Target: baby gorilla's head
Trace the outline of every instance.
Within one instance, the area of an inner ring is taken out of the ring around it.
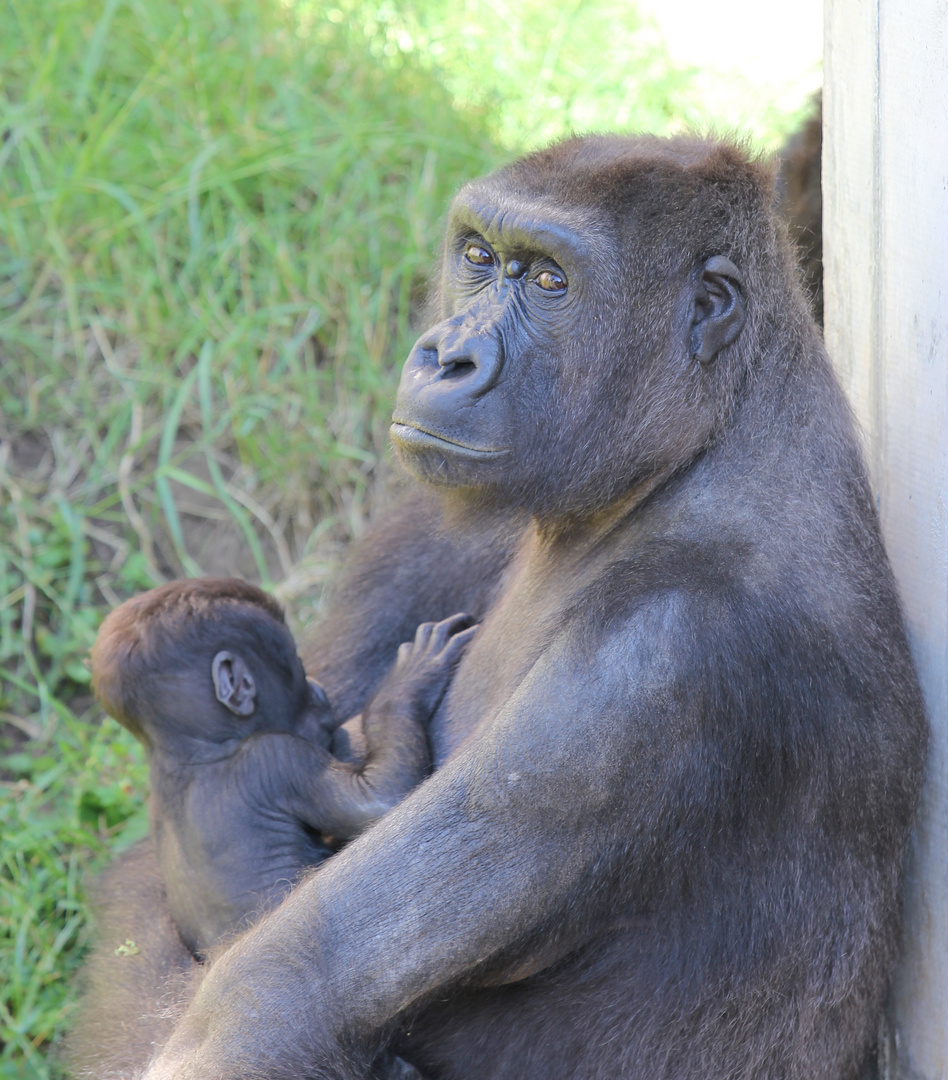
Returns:
[[[168,744],[168,739],[185,736],[211,742],[222,742],[256,732],[296,730],[315,713],[319,723],[329,724],[332,714],[321,686],[307,679],[279,604],[263,591],[238,579],[205,579],[175,581],[124,602],[105,619],[92,651],[92,688],[105,710],[150,747]]]

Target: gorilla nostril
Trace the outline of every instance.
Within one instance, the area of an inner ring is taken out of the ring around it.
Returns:
[[[448,378],[462,376],[469,374],[478,367],[472,359],[464,357],[458,357],[452,358],[439,359],[439,363],[442,369],[442,378]]]

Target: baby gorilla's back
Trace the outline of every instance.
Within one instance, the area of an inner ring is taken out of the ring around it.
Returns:
[[[281,796],[280,781],[294,772],[278,760],[267,762],[263,757],[279,758],[280,748],[292,753],[300,771],[308,767],[314,777],[325,774],[327,752],[301,739],[285,740],[250,737],[231,758],[193,770],[194,778],[183,794],[176,774],[169,775],[153,758],[151,770],[154,840],[173,918],[183,940],[196,956],[245,927],[284,898],[305,870],[319,865],[334,852],[321,834],[294,815]]]

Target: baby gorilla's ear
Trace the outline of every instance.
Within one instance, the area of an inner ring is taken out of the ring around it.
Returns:
[[[212,677],[217,698],[234,714],[244,717],[252,714],[254,710],[256,692],[254,679],[241,657],[228,651],[221,651],[216,654],[212,662]]]

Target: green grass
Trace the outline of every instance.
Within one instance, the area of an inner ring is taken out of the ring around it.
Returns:
[[[105,610],[129,594],[181,573],[236,572],[272,585],[289,601],[321,580],[339,544],[360,531],[372,507],[384,467],[384,417],[443,207],[457,182],[500,160],[476,115],[462,116],[432,75],[377,63],[360,32],[327,20],[302,37],[291,12],[279,4],[194,0],[191,4],[50,2],[2,7],[0,158],[0,680],[0,780],[0,1077],[46,1076],[47,1052],[68,1020],[70,981],[83,942],[83,872],[143,832],[146,773],[137,745],[91,704],[84,659]]]
[[[464,178],[489,170],[516,149],[576,127],[638,126],[663,131],[703,116],[689,92],[689,75],[672,69],[652,28],[619,0],[583,9],[574,0],[553,10],[535,0],[505,9],[507,34],[492,35],[497,11],[485,0],[458,5],[256,0],[0,0],[0,1045],[0,1078],[48,1078],[74,996],[73,978],[85,941],[84,875],[145,832],[147,771],[138,745],[94,706],[84,661],[104,612],[125,597],[176,575],[238,573],[273,587],[301,625],[316,611],[320,586],[347,540],[358,534],[384,494],[386,415],[449,193]]]

